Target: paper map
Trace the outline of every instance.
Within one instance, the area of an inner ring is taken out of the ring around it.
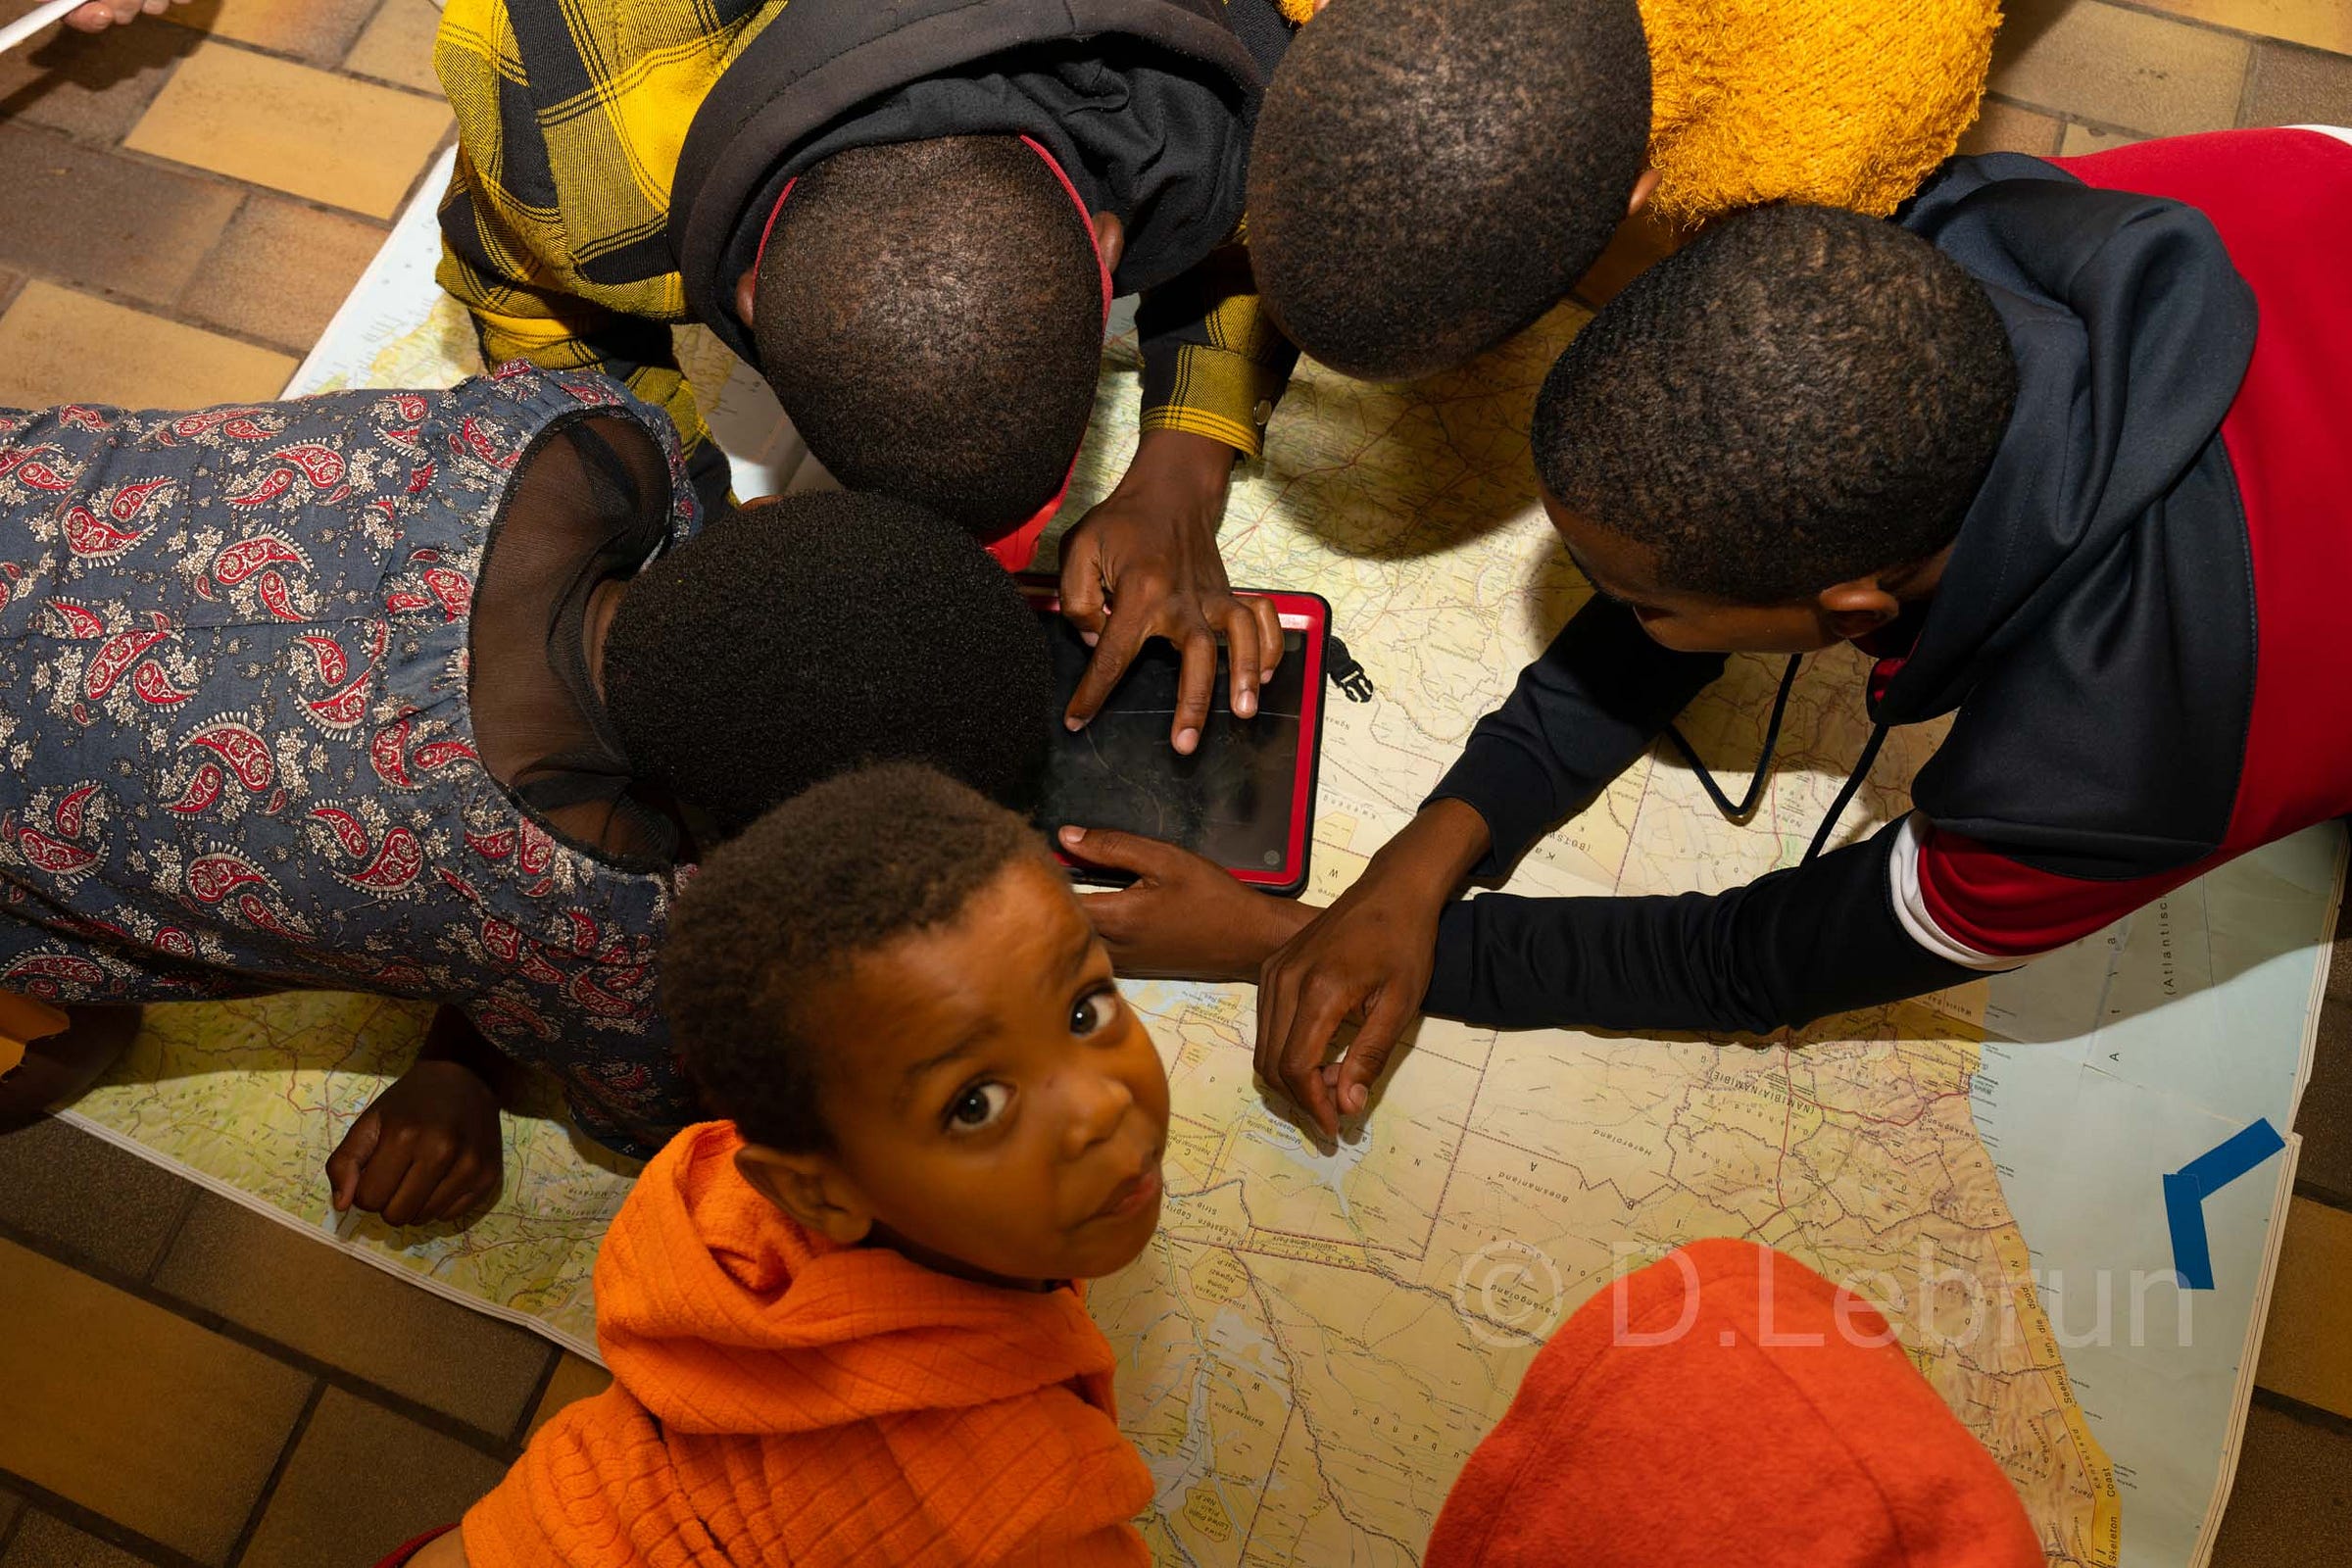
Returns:
[[[2013,1477],[2054,1564],[2198,1564],[2226,1498],[2295,1149],[2204,1199],[2215,1290],[2177,1287],[2162,1181],[2258,1119],[2293,1126],[2343,853],[2332,825],[2250,857],[2093,938],[2009,977],[1826,1024],[1769,1047],[1422,1025],[1359,1128],[1323,1156],[1251,1080],[1251,995],[1246,987],[1132,984],[1170,1068],[1175,1114],[1161,1233],[1142,1259],[1090,1297],[1116,1347],[1121,1417],[1159,1484],[1143,1528],[1162,1564],[1411,1564],[1464,1456],[1502,1412],[1544,1332],[1613,1276],[1698,1236],[1748,1235],[1788,1251],[1878,1303],[1930,1380]],[[1329,703],[1311,899],[1328,899],[1408,816],[1477,721],[1587,593],[1539,514],[1523,430],[1535,386],[1580,318],[1568,311],[1465,372],[1406,389],[1363,386],[1306,368],[1271,427],[1268,458],[1242,470],[1222,537],[1236,583],[1320,591],[1378,694]],[[83,1123],[295,1223],[321,1223],[324,1156],[420,1035],[422,1009],[369,999],[311,996],[159,1009],[130,1058],[78,1111]],[[1724,824],[1680,764],[1653,757],[1533,854],[1510,885],[1523,894],[1720,889],[1795,859],[1867,735],[1858,657],[1808,660],[1763,806],[1745,829]],[[508,1116],[508,1186],[496,1209],[467,1225],[398,1234],[367,1219],[341,1245],[447,1294],[591,1351],[593,1250],[631,1172],[545,1117]],[[430,196],[407,216],[296,384],[446,384],[475,368],[463,314],[434,288]],[[748,495],[791,484],[802,453],[749,374],[727,381],[725,352],[698,332],[682,335]],[[1735,777],[1752,763],[1775,682],[1766,661],[1742,661],[1684,720],[1710,765]],[[1137,437],[1133,338],[1115,334],[1065,521],[1109,490]],[[1856,837],[1907,808],[1902,785],[1939,738],[1930,727],[1894,732],[1838,837]]]

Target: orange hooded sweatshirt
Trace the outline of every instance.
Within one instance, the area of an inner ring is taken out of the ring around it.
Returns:
[[[464,1518],[462,1542],[472,1568],[803,1568],[812,1565],[1146,1565],[1150,1557],[1130,1521],[1152,1497],[1152,1478],[1115,1426],[1110,1385],[1114,1354],[1072,1288],[1030,1294],[949,1278],[884,1249],[840,1249],[798,1226],[740,1177],[732,1158],[741,1142],[730,1123],[690,1127],[650,1163],[608,1233],[595,1270],[599,1343],[615,1382],[604,1395],[569,1405],[542,1430],[503,1483]]]
[[[1503,1419],[1474,1452],[1446,1498],[1422,1563],[1427,1568],[2040,1568],[2045,1556],[2009,1479],[1906,1358],[1876,1309],[1788,1257],[1747,1241],[1714,1240],[1692,1244],[1604,1289],[1570,1317],[1535,1360]]]

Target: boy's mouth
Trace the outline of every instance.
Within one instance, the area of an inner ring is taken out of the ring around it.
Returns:
[[[1155,1151],[1145,1168],[1138,1174],[1119,1183],[1091,1216],[1090,1220],[1104,1220],[1130,1217],[1157,1200],[1162,1189],[1159,1152]]]

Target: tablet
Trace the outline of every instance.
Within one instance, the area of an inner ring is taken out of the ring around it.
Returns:
[[[1155,639],[1138,656],[1101,711],[1083,730],[1068,732],[1059,721],[1093,653],[1060,614],[1057,589],[1051,580],[1023,579],[1023,590],[1044,626],[1054,664],[1053,741],[1038,822],[1051,835],[1063,825],[1118,829],[1177,843],[1209,858],[1249,885],[1279,894],[1297,894],[1306,882],[1320,745],[1329,605],[1318,595],[1268,591],[1284,629],[1285,653],[1273,679],[1260,688],[1258,714],[1244,720],[1231,712],[1228,663],[1221,644],[1210,713],[1193,756],[1179,756],[1168,743],[1182,660],[1171,644]],[[1079,880],[1116,886],[1132,878],[1062,858]]]

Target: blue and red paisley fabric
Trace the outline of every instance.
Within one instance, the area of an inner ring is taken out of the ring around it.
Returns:
[[[60,1003],[163,1002],[313,987],[366,991],[459,1004],[502,1050],[560,1075],[582,1129],[615,1148],[646,1154],[692,1111],[655,1008],[654,956],[676,885],[674,873],[624,869],[556,837],[492,779],[479,762],[467,696],[469,615],[475,577],[507,493],[533,443],[566,418],[623,413],[661,442],[671,470],[669,545],[699,526],[669,422],[607,379],[512,366],[445,391],[342,393],[279,404],[152,416],[76,406],[0,416],[0,987]]]

